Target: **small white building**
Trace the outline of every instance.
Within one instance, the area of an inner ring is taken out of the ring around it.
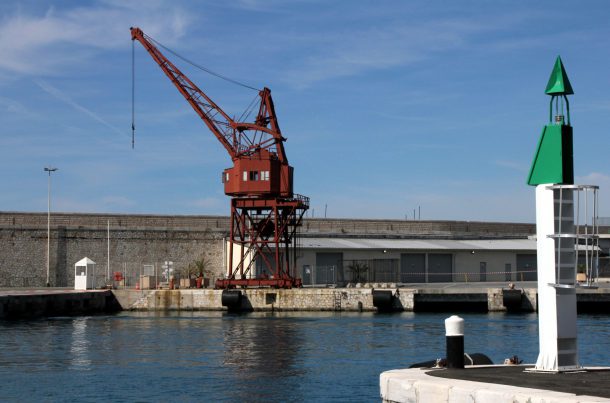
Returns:
[[[80,290],[93,289],[95,285],[95,267],[96,263],[87,257],[86,257],[78,261],[75,265],[75,273],[74,290]]]

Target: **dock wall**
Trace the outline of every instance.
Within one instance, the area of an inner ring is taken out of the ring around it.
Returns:
[[[38,292],[26,291],[0,295],[0,319],[29,319],[41,317],[81,315],[87,315],[116,312],[122,310],[111,290],[103,290],[101,291],[54,291]]]
[[[124,289],[79,291],[50,289],[28,290],[7,290],[0,291],[0,319],[14,319],[72,315],[86,315],[124,310],[159,311],[215,311],[228,310],[222,304],[222,290],[207,289],[147,290]],[[392,311],[404,311],[423,312],[430,311],[454,313],[461,312],[536,312],[537,292],[536,288],[511,289],[474,287],[469,290],[465,288],[454,289],[450,288],[378,288],[374,290],[392,292]],[[374,312],[379,309],[373,304],[373,288],[317,288],[283,289],[260,288],[239,290],[242,294],[240,311],[317,311]],[[578,312],[610,312],[610,288],[601,288],[597,290],[580,290],[577,294]]]
[[[241,310],[249,311],[376,311],[373,301],[373,288],[306,288],[304,289],[243,289]],[[531,312],[536,310],[536,289],[520,290],[522,296],[517,306],[507,304],[503,296],[505,292],[502,288],[451,291],[425,290],[402,288],[395,289],[383,288],[380,290],[391,291],[393,296],[392,304],[394,311],[457,311],[461,310],[468,311],[501,312],[509,310]],[[163,290],[126,290],[112,290],[124,310],[225,310],[221,302],[223,290],[203,289]]]

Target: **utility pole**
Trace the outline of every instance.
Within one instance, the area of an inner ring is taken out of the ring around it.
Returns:
[[[47,259],[46,264],[47,262],[46,271],[46,287],[50,287],[50,225],[51,193],[51,173],[56,171],[59,169],[52,167],[48,166],[44,168],[44,171],[48,173],[48,204],[47,237]]]
[[[110,283],[111,278],[110,275],[110,229],[109,220],[107,220],[107,283]]]

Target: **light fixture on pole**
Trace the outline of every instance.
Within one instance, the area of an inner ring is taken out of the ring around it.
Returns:
[[[46,264],[47,262],[46,271],[46,286],[50,288],[50,214],[51,204],[50,200],[51,190],[51,172],[57,171],[57,168],[48,166],[44,168],[44,171],[48,173],[48,204],[47,237],[47,259]]]

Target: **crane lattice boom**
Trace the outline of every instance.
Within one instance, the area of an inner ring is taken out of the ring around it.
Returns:
[[[289,166],[283,144],[286,139],[282,136],[275,112],[271,91],[267,88],[259,91],[260,103],[254,122],[239,122],[234,120],[215,103],[179,69],[162,54],[151,38],[138,28],[131,28],[132,40],[139,41],[227,151],[234,164],[233,168],[226,169],[223,175],[225,186],[225,193],[229,195],[247,195],[251,196],[270,195],[280,195],[284,197],[292,197],[292,168]],[[264,182],[262,183],[243,183],[245,182]]]

